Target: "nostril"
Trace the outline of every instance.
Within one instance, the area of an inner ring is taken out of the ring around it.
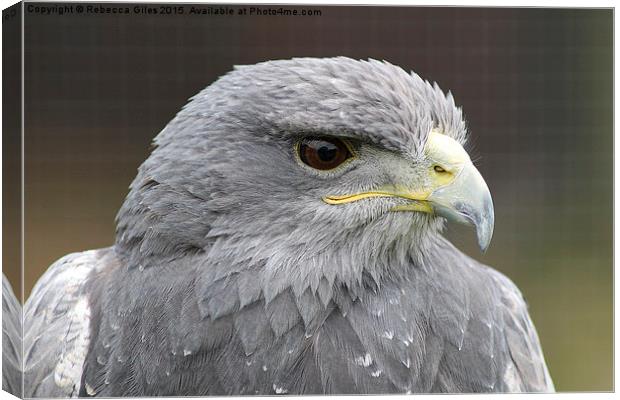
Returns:
[[[435,172],[440,173],[444,173],[447,171],[444,168],[438,165],[436,165],[433,167]]]

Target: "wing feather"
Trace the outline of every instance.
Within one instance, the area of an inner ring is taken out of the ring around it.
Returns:
[[[83,366],[90,343],[91,308],[87,284],[95,273],[102,270],[114,259],[112,250],[109,248],[70,254],[56,261],[38,281],[25,305],[24,324],[24,385],[26,397],[76,397],[79,392]]]
[[[504,323],[504,333],[508,350],[510,355],[510,359],[502,376],[503,382],[508,391],[545,392],[555,392],[554,386],[547,367],[536,330],[529,315],[526,304],[519,290],[510,280],[500,273],[493,271],[494,278],[502,294],[502,301],[501,305]]]
[[[2,389],[18,397],[22,397],[22,369],[21,365],[22,361],[22,306],[15,296],[8,280],[3,273],[3,278],[2,297],[3,301],[2,308],[2,331],[3,335],[2,340]]]

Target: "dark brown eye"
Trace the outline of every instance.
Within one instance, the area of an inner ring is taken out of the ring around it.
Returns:
[[[352,156],[351,152],[345,143],[341,140],[333,138],[304,138],[299,145],[299,154],[301,161],[313,168],[320,170],[328,170],[333,169],[340,165],[345,161]]]

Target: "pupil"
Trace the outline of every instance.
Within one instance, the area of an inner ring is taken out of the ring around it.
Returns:
[[[337,152],[337,147],[331,144],[323,144],[317,151],[317,153],[321,161],[326,162],[332,161],[336,156]]]

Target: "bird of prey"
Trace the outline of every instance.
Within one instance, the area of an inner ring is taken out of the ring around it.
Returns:
[[[141,166],[117,217],[116,241],[112,247],[67,255],[52,265],[35,286],[25,306],[24,394],[30,397],[195,395],[554,391],[526,304],[517,288],[507,277],[463,254],[441,235],[447,220],[473,225],[483,251],[490,243],[494,222],[493,205],[488,187],[463,147],[468,135],[460,107],[436,85],[387,62],[338,58],[297,58],[237,67],[197,94],[154,139],[154,151]]]

